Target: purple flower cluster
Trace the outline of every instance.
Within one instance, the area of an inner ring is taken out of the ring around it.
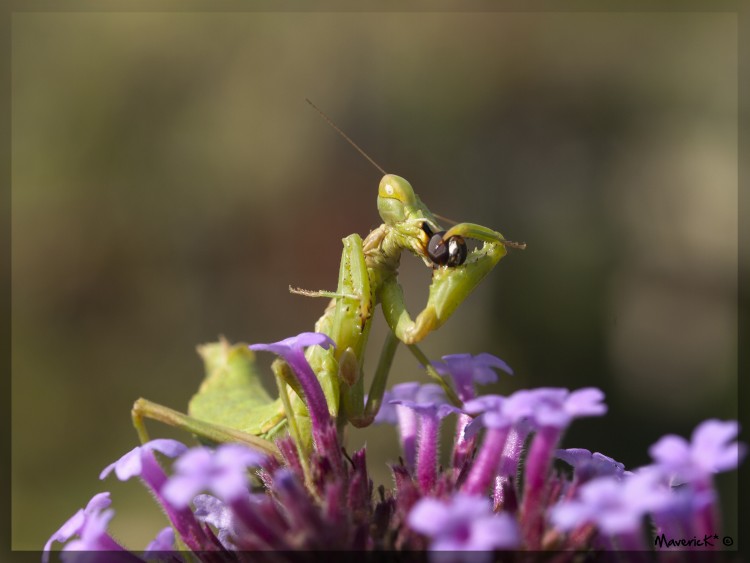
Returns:
[[[650,448],[654,464],[632,471],[605,455],[582,449],[558,449],[564,432],[575,418],[604,415],[603,393],[597,389],[538,388],[504,395],[476,395],[475,385],[496,381],[496,370],[513,373],[503,361],[488,354],[446,356],[435,369],[451,379],[462,406],[451,405],[440,385],[411,383],[397,385],[387,392],[375,422],[397,424],[404,455],[391,469],[395,485],[388,491],[382,484],[374,496],[364,449],[349,455],[342,448],[337,422],[330,416],[320,384],[304,356],[304,346],[333,344],[327,337],[310,332],[278,343],[251,347],[280,354],[292,368],[311,418],[312,450],[308,455],[288,436],[276,440],[278,456],[264,454],[238,444],[191,448],[172,440],[154,440],[132,450],[100,473],[102,480],[113,472],[121,481],[137,476],[153,494],[170,523],[140,555],[128,552],[106,530],[113,515],[108,492],[98,494],[53,534],[43,549],[46,563],[53,542],[64,543],[62,559],[69,560],[73,551],[88,551],[92,561],[195,560],[222,561],[230,554],[261,550],[429,550],[436,560],[464,560],[461,553],[473,552],[472,561],[490,561],[494,550],[532,550],[645,549],[646,521],[651,522],[653,536],[688,537],[718,534],[717,500],[712,481],[714,473],[735,469],[747,450],[737,440],[738,423],[709,420],[697,426],[690,442],[678,436],[665,436]],[[449,464],[443,468],[438,461],[440,427],[447,415],[456,415],[456,433]],[[556,460],[570,466],[570,472],[555,467]],[[165,458],[175,458],[167,472]]]
[[[586,455],[564,453],[562,458],[572,464],[580,475],[568,492],[567,498],[551,509],[551,521],[558,529],[566,531],[572,538],[592,525],[598,530],[598,540],[602,546],[612,549],[642,550],[648,547],[644,544],[643,521],[646,516],[651,516],[655,529],[654,537],[677,538],[705,538],[706,547],[712,547],[710,541],[720,529],[717,514],[716,496],[712,481],[714,473],[734,469],[746,453],[746,446],[735,441],[740,426],[733,421],[706,420],[694,430],[691,442],[674,435],[665,436],[649,449],[654,463],[631,472],[625,472],[621,465],[605,457],[586,459]]]

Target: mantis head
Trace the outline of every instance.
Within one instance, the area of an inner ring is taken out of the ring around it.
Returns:
[[[410,183],[404,178],[391,174],[386,174],[380,181],[378,192],[377,205],[381,218],[397,237],[397,243],[399,247],[408,249],[421,258],[430,266],[437,263],[428,250],[430,242],[434,235],[442,230],[433,215],[416,194]]]
[[[411,251],[423,260],[426,265],[433,267],[446,266],[450,268],[461,266],[468,262],[482,261],[488,253],[487,247],[469,253],[464,237],[475,239],[495,246],[499,244],[503,247],[492,249],[497,258],[492,258],[496,262],[505,252],[505,246],[524,248],[525,244],[505,240],[501,234],[488,228],[471,223],[461,223],[455,225],[446,231],[441,228],[435,217],[421,201],[408,181],[401,177],[391,174],[385,174],[379,184],[377,206],[382,219],[397,236],[397,246]]]

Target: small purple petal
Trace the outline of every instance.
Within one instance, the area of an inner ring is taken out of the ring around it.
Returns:
[[[415,399],[417,392],[422,385],[417,382],[408,382],[400,384],[394,385],[391,389],[386,391],[384,394],[381,408],[375,418],[374,423],[379,424],[383,423],[396,424],[399,422],[396,403],[392,401],[402,401],[406,400],[411,401]]]
[[[607,407],[602,402],[604,398],[604,394],[600,389],[591,387],[573,391],[567,398],[565,402],[565,409],[572,417],[595,416],[601,415],[607,413]]]
[[[158,552],[175,551],[175,537],[174,530],[170,527],[166,527],[159,532],[154,540],[147,545],[144,556],[147,560],[158,555]]]
[[[403,406],[413,410],[421,415],[442,418],[452,413],[461,413],[460,409],[450,405],[444,391],[440,385],[429,383],[420,386],[414,397],[414,400],[391,400],[390,403]]]
[[[644,514],[668,505],[671,501],[671,495],[668,489],[661,486],[657,475],[653,472],[641,472],[619,481],[612,477],[599,477],[585,483],[578,490],[578,498],[563,502],[552,508],[550,513],[552,523],[561,530],[570,530],[587,523],[593,523],[605,534],[611,535],[636,533],[641,530]]]
[[[509,366],[502,360],[490,354],[483,353],[475,356],[468,354],[456,354],[443,356],[442,361],[433,365],[441,375],[451,375],[460,398],[464,401],[472,399],[475,395],[474,383],[485,384],[497,382],[497,369],[502,370],[512,375],[513,373]]]
[[[487,550],[500,549],[511,549],[516,547],[520,544],[518,524],[515,519],[508,513],[499,513],[491,517],[479,518],[472,527],[472,538],[471,542],[475,549]]]
[[[142,472],[142,455],[146,452],[157,451],[169,457],[175,457],[187,450],[187,446],[178,441],[169,439],[156,439],[135,448],[121,457],[120,459],[109,465],[100,473],[100,479],[106,478],[114,468],[117,478],[123,482],[135,476],[141,476]]]
[[[649,452],[661,470],[676,477],[678,481],[690,481],[704,478],[716,473],[736,468],[740,460],[746,454],[746,444],[731,442],[739,433],[739,426],[736,421],[721,421],[712,419],[703,422],[694,430],[691,443],[677,435],[666,435],[650,447]]]
[[[64,552],[74,551],[111,552],[120,552],[116,558],[112,553],[108,558],[95,556],[91,561],[139,561],[136,557],[127,553],[107,532],[108,523],[114,515],[114,511],[108,508],[111,502],[108,493],[101,493],[94,496],[89,502],[85,509],[80,510],[61,527],[45,544],[42,556],[42,562],[47,563],[52,542],[57,541],[62,543],[67,542],[63,548]],[[60,558],[64,561],[73,561],[77,559],[63,553]],[[76,535],[79,538],[70,540]]]
[[[493,370],[498,369],[504,371],[513,376],[513,371],[505,361],[491,354],[485,353],[481,353],[475,356],[468,354],[455,354],[443,356],[442,358],[444,365],[436,364],[435,367],[442,374],[448,373],[453,376],[455,380],[459,379],[463,380],[466,379],[481,384],[493,383],[497,381],[497,373]]]
[[[592,454],[589,450],[578,448],[558,449],[555,456],[575,468],[576,477],[586,480],[596,477],[606,476],[610,475],[620,480],[623,476],[633,474],[624,470],[624,464],[620,463],[609,457],[597,452]]]
[[[248,495],[247,480],[247,467],[260,465],[266,459],[264,455],[240,444],[224,444],[213,451],[204,447],[193,448],[181,456],[174,464],[174,474],[163,487],[162,493],[167,501],[177,508],[185,508],[201,490],[211,490],[224,501],[229,501]]]
[[[603,393],[595,388],[586,388],[572,392],[563,388],[538,388],[531,390],[523,390],[513,393],[507,400],[505,407],[506,413],[516,419],[527,416],[535,422],[538,427],[548,426],[559,428],[565,428],[575,417],[599,415],[606,412],[606,405],[602,404]]]
[[[436,499],[427,497],[422,499],[416,503],[409,514],[409,525],[415,530],[425,535],[432,537],[439,535],[447,528],[451,525],[450,515],[450,511],[447,504]]]
[[[432,383],[428,383],[420,386],[415,395],[413,402],[417,404],[440,404],[447,403],[447,398],[443,389],[440,385]]]
[[[390,403],[394,398],[392,392],[388,390],[384,392],[381,406],[372,423],[376,425],[383,424],[387,424],[396,425],[398,422],[398,416],[396,410],[396,405]],[[367,399],[365,396],[365,403]]]
[[[665,466],[678,467],[689,463],[690,455],[689,443],[684,438],[674,435],[665,435],[649,448],[649,453],[655,461]]]
[[[62,543],[67,541],[82,530],[86,521],[91,515],[99,512],[107,508],[111,505],[110,492],[97,493],[91,500],[90,500],[85,509],[80,509],[59,528],[49,539],[44,546],[42,559],[44,563],[47,562],[52,543],[56,541]]]
[[[491,410],[497,410],[501,408],[505,400],[505,397],[498,395],[485,395],[478,398],[468,401],[464,403],[464,411],[470,414],[476,414]]]
[[[110,547],[112,540],[107,534],[107,527],[114,514],[113,510],[110,509],[102,511],[95,511],[88,515],[86,519],[78,533],[80,539],[71,541],[66,544],[63,550],[68,551],[94,551],[103,550]]]
[[[416,503],[409,514],[408,519],[409,526],[432,539],[430,550],[451,551],[486,551],[494,549],[516,547],[519,543],[519,531],[515,520],[507,514],[494,514],[487,499],[480,496],[467,495],[459,493],[444,502],[429,498],[423,498]]]
[[[484,415],[480,414],[472,419],[466,426],[464,429],[464,436],[467,441],[477,436],[480,430],[485,427],[483,419]]]
[[[312,332],[304,332],[296,336],[290,337],[278,342],[266,344],[254,344],[249,346],[249,349],[256,351],[267,351],[283,356],[290,350],[304,348],[309,346],[318,345],[326,349],[335,345],[334,341],[328,336],[322,333]]]
[[[490,428],[504,428],[510,425],[516,420],[511,411],[506,410],[507,399],[499,395],[487,395],[468,401],[464,405],[464,412],[471,414],[481,413],[481,416],[476,417],[467,428],[467,436],[474,435],[477,431],[480,424],[485,427]]]
[[[197,519],[211,525],[217,529],[219,542],[228,550],[236,549],[236,547],[230,538],[235,535],[234,518],[232,511],[227,505],[217,498],[213,496],[205,494],[199,494],[192,500],[195,507],[194,513]]]
[[[736,420],[723,422],[715,419],[710,419],[699,425],[692,434],[693,458],[706,472],[715,473],[735,469],[746,452],[746,445],[736,442],[728,443],[736,438],[739,432],[739,425]]]

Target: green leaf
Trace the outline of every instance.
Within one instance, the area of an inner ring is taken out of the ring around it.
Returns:
[[[254,353],[243,344],[231,345],[223,338],[218,342],[198,346],[198,352],[204,360],[206,376],[198,391],[192,398],[187,409],[191,416],[205,421],[230,427],[254,435],[277,434],[285,415],[280,399],[272,399],[261,383],[261,376],[257,369]]]

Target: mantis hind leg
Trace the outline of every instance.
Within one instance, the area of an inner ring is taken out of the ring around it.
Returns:
[[[279,456],[278,450],[273,443],[258,436],[241,431],[231,427],[198,419],[139,397],[134,403],[131,413],[132,420],[142,444],[146,443],[150,439],[145,426],[145,419],[155,420],[176,428],[184,430],[193,434],[202,440],[217,443],[226,443],[231,442],[242,443],[256,449],[275,456]]]

